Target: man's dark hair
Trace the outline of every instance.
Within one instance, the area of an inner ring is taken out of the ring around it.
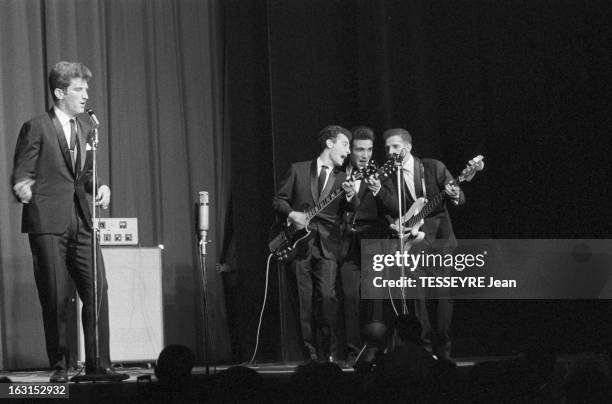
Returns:
[[[371,140],[373,143],[375,138],[374,131],[370,128],[366,126],[359,126],[352,128],[351,132],[352,132],[351,148],[352,147],[355,140]]]
[[[49,88],[55,102],[57,99],[53,91],[58,88],[66,92],[66,90],[70,84],[71,79],[76,78],[81,78],[87,81],[92,77],[91,71],[83,64],[76,62],[59,61],[49,73]]]
[[[399,135],[404,141],[410,144],[412,144],[412,138],[409,132],[406,130],[402,128],[393,128],[386,130],[383,134],[383,138],[386,140],[390,137]]]
[[[318,141],[319,139],[320,149],[323,150],[326,148],[326,140],[331,139],[335,142],[339,134],[344,134],[348,138],[349,142],[353,139],[350,131],[343,127],[336,125],[329,125],[324,128],[320,131]]]

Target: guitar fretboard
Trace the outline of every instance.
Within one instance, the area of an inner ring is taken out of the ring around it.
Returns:
[[[317,203],[314,207],[307,211],[307,221],[309,221],[313,218],[322,210],[326,207],[336,199],[345,193],[344,189],[340,187],[331,192],[327,197]]]
[[[316,216],[326,207],[339,197],[345,194],[344,188],[340,187],[332,191],[329,195],[319,202],[313,207],[306,212],[308,222]],[[379,174],[381,179],[387,176],[393,170],[394,166],[390,165],[389,161],[384,165],[377,169],[375,169],[373,173]],[[356,172],[352,179],[353,180],[357,180],[362,179],[369,176],[371,173],[366,170],[366,174],[360,171]]]
[[[427,202],[420,212],[408,220],[404,225],[409,228],[414,226],[432,212],[444,199],[446,194],[443,192],[441,192],[433,198]]]

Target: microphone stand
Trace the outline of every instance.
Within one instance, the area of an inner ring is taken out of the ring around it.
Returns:
[[[204,322],[203,326],[203,330],[205,357],[205,373],[208,377],[210,374],[210,348],[208,330],[208,292],[206,274],[206,244],[209,242],[206,240],[207,232],[202,230],[199,243],[200,268],[201,270],[203,293],[203,317]]]
[[[205,365],[205,372],[206,376],[210,376],[210,346],[208,328],[208,292],[206,270],[206,244],[210,242],[207,239],[207,230],[200,229],[199,250],[199,256],[202,287],[203,291],[203,331],[204,343]],[[208,204],[208,197],[206,192],[205,203]]]
[[[404,232],[402,220],[403,216],[402,195],[403,197],[403,159],[406,154],[400,153],[396,161],[396,181],[398,200],[399,217],[398,224],[398,237],[400,248],[400,253],[402,257],[404,253],[404,247],[402,237]],[[402,314],[407,315],[408,311],[405,294],[405,286],[402,285],[401,291],[402,295]],[[401,272],[401,279],[405,280],[405,266],[402,259]]]
[[[92,210],[92,256],[93,278],[93,301],[94,307],[93,311],[94,333],[94,350],[95,366],[94,370],[83,375],[74,376],[71,380],[75,382],[92,381],[92,382],[101,381],[121,381],[129,378],[129,375],[118,373],[110,372],[100,366],[99,341],[99,325],[98,312],[99,308],[98,283],[98,258],[99,228],[96,222],[96,205],[97,183],[97,148],[99,140],[98,125],[100,124],[92,120],[94,124],[92,144]]]

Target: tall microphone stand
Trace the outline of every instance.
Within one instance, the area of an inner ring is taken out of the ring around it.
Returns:
[[[208,328],[208,292],[206,270],[206,251],[208,224],[208,192],[202,190],[199,194],[199,251],[201,279],[203,292],[203,328],[205,363],[205,373],[208,377],[210,374],[210,346]]]
[[[402,170],[403,166],[403,159],[406,153],[400,153],[396,161],[396,181],[398,200],[399,217],[398,224],[398,237],[400,248],[400,253],[402,257],[404,253],[404,249],[402,237],[403,233],[403,203],[402,205],[403,197],[403,174]],[[405,286],[402,286],[401,290],[402,296],[402,314],[407,315],[408,311],[405,294]],[[405,279],[405,266],[402,259],[401,272],[401,280]]]
[[[93,278],[93,301],[94,307],[93,311],[94,333],[94,347],[95,369],[83,375],[78,375],[72,378],[73,382],[94,381],[120,381],[130,378],[125,374],[110,372],[100,366],[99,341],[99,327],[98,310],[101,305],[98,294],[98,258],[99,228],[96,222],[96,205],[97,183],[97,148],[99,140],[99,135],[98,131],[99,123],[91,108],[88,112],[94,126],[92,144],[92,210],[92,224],[93,228],[92,235],[92,256]]]

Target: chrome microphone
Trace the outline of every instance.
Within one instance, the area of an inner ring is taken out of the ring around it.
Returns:
[[[205,254],[205,248],[207,232],[209,229],[209,193],[206,191],[199,191],[198,226],[200,237],[200,242],[202,246],[202,253]]]
[[[95,127],[96,127],[100,126],[100,122],[96,116],[93,110],[93,109],[90,108],[85,111],[89,114],[89,115]]]

